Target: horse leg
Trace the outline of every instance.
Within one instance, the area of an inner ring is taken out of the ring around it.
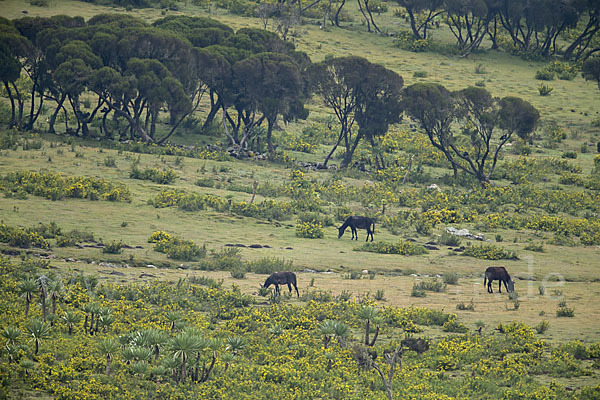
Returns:
[[[357,231],[355,227],[352,227],[353,233],[353,237],[354,235],[355,240],[358,240],[358,236]]]
[[[290,293],[292,293],[292,290],[291,283],[287,283],[288,288]]]
[[[509,291],[507,285],[506,280],[501,281],[504,283],[505,288],[507,292]]]
[[[501,288],[502,280],[499,280],[499,293],[501,293]]]
[[[297,295],[299,298],[299,294],[296,283],[293,283],[293,285],[297,293]]]
[[[280,291],[279,286],[278,284],[275,284],[275,293],[278,295],[280,295]]]

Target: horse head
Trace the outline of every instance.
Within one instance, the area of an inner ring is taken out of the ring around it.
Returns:
[[[507,282],[507,288],[510,293],[514,292],[514,282],[513,280],[509,278]]]
[[[345,227],[342,224],[342,226],[338,228],[339,233],[338,235],[338,239],[342,237],[345,231]]]
[[[270,275],[265,281],[263,285],[262,286],[263,288],[267,288],[272,284],[273,284],[272,278]]]

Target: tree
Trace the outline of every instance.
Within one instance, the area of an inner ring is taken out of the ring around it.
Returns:
[[[72,335],[73,328],[81,319],[80,315],[74,311],[65,311],[64,315],[62,317],[63,320],[67,326],[69,335]]]
[[[174,357],[178,359],[180,363],[179,370],[179,378],[180,382],[184,382],[186,378],[187,366],[188,360],[196,353],[202,349],[202,343],[199,337],[194,332],[185,331],[176,335],[171,341],[169,345],[169,349],[173,354]]]
[[[466,56],[478,48],[487,33],[490,20],[493,16],[489,11],[485,0],[445,0],[445,7],[447,16],[446,22],[450,30],[457,40],[457,44],[460,51]]]
[[[39,286],[40,292],[40,302],[42,310],[42,317],[44,321],[46,321],[47,311],[46,304],[48,296],[47,283],[48,285],[48,278],[46,275],[42,275],[38,277],[37,281]]]
[[[499,103],[499,126],[505,133],[506,139],[500,138],[500,140],[509,140],[515,132],[522,140],[530,140],[530,134],[536,129],[540,116],[539,111],[526,101],[516,97],[509,96],[501,99]]]
[[[361,86],[359,99],[355,119],[359,127],[355,140],[350,152],[346,152],[346,156],[341,166],[346,166],[350,164],[351,159],[359,141],[363,138],[369,141],[372,147],[376,149],[375,139],[386,134],[390,125],[401,121],[402,114],[401,101],[401,91],[403,87],[403,78],[396,73],[377,64],[370,64],[368,67],[364,77],[364,81]],[[380,160],[383,168],[383,159]]]
[[[24,127],[24,122],[23,117],[26,97],[25,88],[21,87],[17,82],[20,78],[26,62],[28,55],[34,51],[34,47],[30,40],[20,35],[18,31],[12,26],[3,26],[3,30],[0,34],[0,78],[7,92],[11,105],[11,120],[8,126],[14,126],[20,129]]]
[[[10,127],[14,126],[17,122],[16,117],[16,110],[15,97],[11,89],[11,85],[16,88],[15,83],[20,76],[21,66],[17,58],[13,53],[8,45],[5,41],[5,35],[0,35],[0,79],[2,82],[8,95],[11,105],[11,118],[9,124]],[[20,109],[22,112],[22,107]]]
[[[39,350],[39,346],[42,341],[50,335],[50,331],[51,329],[50,325],[42,320],[38,319],[32,319],[27,327],[27,330],[35,344],[35,355],[37,355]]]
[[[420,123],[422,128],[428,136],[430,141],[434,147],[443,152],[453,168],[454,176],[457,177],[457,167],[454,162],[454,155],[449,151],[447,142],[450,132],[450,127],[455,117],[454,103],[450,92],[442,85],[431,83],[417,83],[406,88],[404,92],[402,102],[404,111],[412,118]]]
[[[7,347],[9,346],[13,346],[17,345],[20,335],[21,337],[22,332],[21,330],[17,328],[12,326],[8,326],[3,332],[2,330],[2,335],[6,340],[5,346]]]
[[[405,8],[409,17],[412,31],[415,38],[420,39],[427,39],[427,31],[428,27],[436,17],[444,12],[442,7],[443,3],[443,0],[396,0],[399,5]]]
[[[375,334],[372,341],[369,338],[371,327],[371,323],[378,321],[379,315],[379,311],[375,307],[366,305],[368,306],[362,306],[358,311],[358,318],[365,321],[365,329],[364,344],[368,346],[374,346],[378,336],[380,328],[378,324]]]
[[[565,59],[583,60],[587,59],[590,55],[600,50],[598,35],[600,31],[600,3],[595,0],[582,0],[574,3],[580,17],[579,19],[582,23],[570,31],[570,36],[574,37],[572,42],[564,51],[563,55]]]
[[[49,281],[47,285],[48,297],[50,298],[52,306],[52,314],[56,314],[56,302],[60,297],[63,289],[61,279],[56,278]]]
[[[576,26],[580,15],[574,3],[562,0],[531,0],[527,1],[515,0],[503,0],[496,9],[500,23],[510,36],[516,48],[524,52],[535,51],[546,57],[557,50],[556,41],[561,33],[570,27]]]
[[[106,357],[106,361],[105,374],[110,376],[110,369],[112,360],[118,351],[120,347],[119,342],[111,338],[105,338],[98,343],[98,348],[101,353]]]
[[[38,292],[38,282],[33,278],[28,278],[20,283],[19,288],[22,297],[24,297],[26,302],[25,313],[25,317],[27,317],[29,312],[30,305],[34,295]]]
[[[371,8],[369,4],[369,0],[357,0],[358,2],[359,9],[365,20],[367,25],[367,31],[371,33],[371,24],[376,32],[382,33],[381,31],[375,22],[373,17]]]
[[[363,58],[351,56],[326,60],[309,68],[309,78],[314,91],[328,107],[332,108],[340,124],[340,131],[336,142],[322,165],[326,166],[337,147],[343,140],[346,150],[341,167],[345,167],[350,164],[353,154],[360,140],[365,137],[369,138],[386,133],[389,124],[400,121],[400,104],[398,100],[403,83],[402,78],[394,72],[376,64],[372,64]],[[352,134],[352,128],[355,121],[359,124],[358,132]]]
[[[260,53],[239,62],[233,66],[234,77],[240,82],[238,88],[239,94],[237,104],[241,105],[241,112],[246,116],[254,110],[260,111],[267,122],[267,143],[269,153],[273,153],[274,149],[272,137],[273,128],[279,115],[291,116],[295,106],[303,110],[303,105],[296,103],[304,96],[304,84],[299,67],[292,58],[284,54],[272,53]],[[244,138],[246,138],[253,125],[249,124],[245,126]],[[246,141],[242,140],[240,146]]]
[[[598,85],[598,89],[600,89],[600,56],[595,58],[591,58],[585,61],[582,66],[582,75],[584,79],[589,80],[596,81]]]
[[[168,311],[165,316],[166,317],[168,322],[169,322],[169,326],[171,333],[174,333],[177,326],[177,322],[179,322],[182,318],[182,316],[180,312],[174,311]]]
[[[487,184],[495,168],[500,151],[515,133],[526,141],[535,128],[539,119],[539,112],[529,103],[519,98],[511,97],[496,99],[485,89],[472,87],[453,93],[438,84],[427,84],[419,83],[405,89],[403,102],[409,115],[421,124],[433,146],[443,152],[453,168],[455,177],[459,169],[473,176],[482,184]],[[462,122],[461,135],[456,135],[451,128],[454,121]],[[496,140],[495,136],[496,128],[503,130],[503,134]]]

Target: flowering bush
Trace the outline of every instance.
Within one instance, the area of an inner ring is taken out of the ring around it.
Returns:
[[[298,237],[314,239],[319,238],[323,238],[324,234],[322,225],[320,221],[305,221],[307,222],[298,221],[296,228],[296,236]]]
[[[147,241],[151,243],[155,243],[154,250],[163,253],[167,254],[167,257],[177,260],[188,261],[195,261],[206,256],[206,246],[200,247],[190,240],[184,240],[168,234],[162,231],[155,231]]]
[[[47,240],[33,229],[25,229],[18,227],[14,227],[1,223],[0,224],[0,243],[7,243],[11,246],[24,248],[28,248],[32,246],[43,248],[49,248],[49,244]]]
[[[131,201],[131,194],[125,185],[112,183],[104,179],[89,177],[70,177],[55,173],[47,172],[20,171],[10,173],[0,179],[0,182],[9,193],[17,193],[22,192],[55,200],[66,198],[86,198],[90,200],[96,200],[101,199],[111,201]]]

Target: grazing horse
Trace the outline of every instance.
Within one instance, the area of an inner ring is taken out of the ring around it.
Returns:
[[[484,281],[484,287],[487,279],[487,289],[488,293],[493,293],[492,286],[492,280],[499,280],[499,291],[501,294],[501,286],[503,282],[506,289],[509,293],[514,292],[514,283],[513,281],[504,267],[488,267],[485,272]]]
[[[344,221],[343,225],[338,228],[339,232],[338,239],[342,237],[347,227],[350,227],[352,232],[352,239],[358,240],[358,237],[356,229],[367,229],[367,234],[366,241],[368,241],[370,234],[372,243],[373,239],[373,235],[375,228],[375,224],[373,219],[367,217],[361,216],[350,216]]]
[[[264,288],[268,288],[271,284],[275,286],[275,292],[280,295],[279,285],[287,284],[291,294],[292,290],[291,286],[293,285],[297,293],[298,298],[299,294],[297,287],[296,279],[296,275],[292,272],[286,271],[288,272],[276,272],[270,275],[265,281],[263,285]]]

